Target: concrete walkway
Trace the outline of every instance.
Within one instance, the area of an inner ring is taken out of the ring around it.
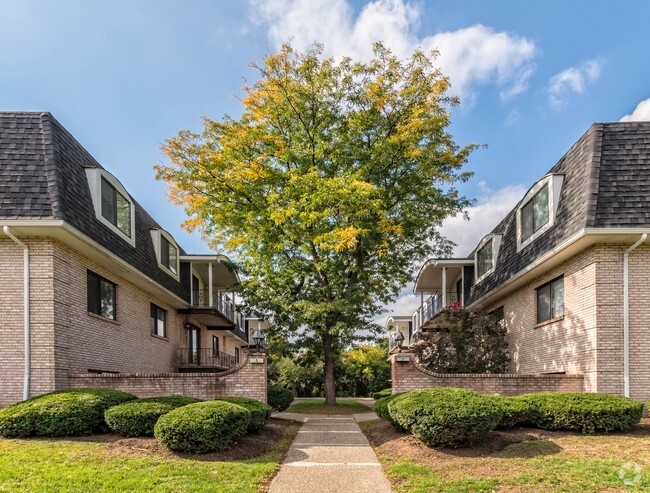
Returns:
[[[269,493],[391,493],[391,487],[372,448],[360,429],[355,418],[360,417],[359,421],[372,418],[375,413],[367,413],[355,415],[329,415],[278,413],[274,417],[304,422],[289,450],[285,461],[270,487]]]

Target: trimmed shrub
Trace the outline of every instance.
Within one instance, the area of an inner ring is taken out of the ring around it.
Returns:
[[[389,412],[388,408],[388,404],[393,400],[399,396],[403,395],[405,393],[396,393],[398,394],[391,395],[378,399],[375,403],[374,410],[378,417],[387,421],[398,431],[405,431],[392,417]]]
[[[546,392],[526,395],[519,397],[530,405],[532,421],[537,427],[548,430],[578,430],[585,434],[589,434],[599,431],[629,431],[638,425],[642,416],[643,403],[628,398],[610,394],[566,392]]]
[[[372,394],[373,399],[378,400],[392,395],[392,388],[388,388]]]
[[[223,401],[208,401],[189,405],[175,409],[160,417],[154,428],[154,436],[164,445],[171,450],[175,451],[197,453],[203,453],[226,449],[234,439],[245,433],[250,423],[251,413],[242,406]]]
[[[267,403],[271,406],[273,410],[280,412],[284,411],[290,406],[294,399],[294,395],[292,391],[288,389],[279,386],[273,385],[269,385],[267,392]]]
[[[271,415],[272,407],[259,401],[253,399],[237,397],[230,397],[228,398],[221,398],[217,400],[228,402],[242,406],[251,413],[251,417],[249,425],[247,429],[247,433],[261,433]]]
[[[35,397],[0,410],[0,435],[6,437],[47,436],[60,436],[81,435],[107,431],[107,427],[104,421],[104,411],[113,406],[135,399],[133,395],[115,390],[107,389],[80,388],[76,389],[61,390]]]
[[[530,404],[526,401],[517,397],[493,396],[493,400],[500,408],[503,414],[500,422],[497,427],[502,429],[511,428],[521,425],[532,423],[531,408]]]
[[[463,389],[455,388],[430,388],[406,393],[392,400],[388,405],[388,411],[398,425],[412,433],[429,446],[440,446],[457,447],[471,443],[483,437],[489,432],[495,429],[502,417],[502,411],[491,397]]]
[[[126,437],[149,436],[153,435],[154,426],[160,417],[174,409],[191,404],[201,402],[199,399],[181,396],[168,396],[164,397],[158,397],[139,399],[114,406],[106,410],[104,414],[104,418],[107,424],[112,430],[121,435]]]

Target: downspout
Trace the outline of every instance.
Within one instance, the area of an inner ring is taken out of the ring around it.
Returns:
[[[630,358],[629,351],[629,254],[646,241],[648,235],[645,233],[641,235],[639,240],[624,252],[623,278],[624,300],[623,299],[624,319],[624,393],[625,397],[630,397],[630,366],[629,362]]]
[[[5,225],[3,229],[4,234],[7,236],[23,249],[24,269],[24,343],[25,347],[24,354],[24,377],[23,400],[27,400],[29,396],[31,374],[30,325],[30,277],[29,270],[30,266],[29,251],[28,247],[11,233],[9,227]]]

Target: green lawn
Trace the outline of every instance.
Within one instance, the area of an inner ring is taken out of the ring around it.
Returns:
[[[0,440],[0,492],[18,493],[23,492],[91,492],[95,493],[138,492],[259,492],[277,470],[283,454],[296,432],[296,427],[288,429],[271,452],[253,459],[224,462],[211,462],[198,459],[186,459],[177,457],[124,455],[111,451],[105,443],[93,443],[63,440]]]
[[[389,439],[374,447],[396,492],[424,493],[443,492],[530,492],[549,493],[553,492],[580,493],[632,491],[645,492],[650,491],[650,434],[647,429],[641,429],[628,434],[619,434],[587,436],[569,433],[551,435],[548,439],[527,441],[511,445],[500,451],[472,454],[470,450],[460,449],[456,451],[431,449],[427,452],[423,448],[415,446],[410,451],[409,444],[414,444],[412,439]],[[363,431],[369,434],[378,423],[361,423]],[[374,433],[384,432],[383,428]]]
[[[345,414],[366,413],[372,411],[369,407],[353,399],[337,399],[337,406],[325,406],[324,399],[310,399],[292,405],[286,412],[294,413],[317,414],[332,414],[330,415]]]

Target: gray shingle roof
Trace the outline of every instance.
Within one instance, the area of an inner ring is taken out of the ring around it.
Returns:
[[[136,247],[131,246],[109,229],[96,218],[84,168],[103,168],[49,113],[0,113],[0,219],[62,219],[166,288],[184,299],[189,300],[189,270],[183,265],[180,283],[158,268],[150,230],[162,228],[134,199]]]
[[[469,289],[468,304],[484,296],[504,283],[527,266],[584,228],[650,227],[650,122],[594,124],[571,148],[548,173],[565,174],[556,219],[552,227],[529,245],[517,252],[517,234],[516,215],[519,204],[495,227],[492,233],[503,235],[494,272]]]

